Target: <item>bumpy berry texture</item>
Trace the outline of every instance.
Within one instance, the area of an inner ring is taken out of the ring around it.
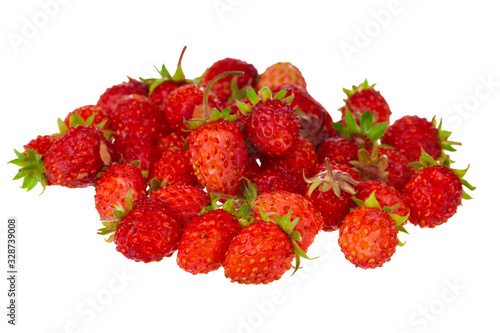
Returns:
[[[387,213],[380,209],[369,207],[357,207],[351,213],[346,216],[342,225],[339,230],[339,243],[341,250],[347,259],[357,267],[367,269],[380,267],[385,263],[389,261],[395,252],[399,242],[397,236],[398,232],[392,219]]]
[[[280,279],[285,272],[291,268],[291,263],[294,257],[293,247],[289,238],[281,229],[278,225],[271,222],[257,220],[246,227],[238,234],[234,238],[230,244],[223,264],[225,276],[233,282],[244,284],[266,284]]]
[[[303,178],[295,174],[284,168],[277,167],[273,169],[262,169],[251,178],[252,183],[257,187],[259,194],[276,191],[284,191],[291,192],[303,195],[305,192],[307,184],[304,182]]]
[[[114,241],[116,245],[116,250],[129,259],[142,262],[160,261],[165,257],[170,257],[177,249],[182,233],[182,223],[170,207],[164,202],[156,198],[146,198],[136,201],[133,209],[127,214],[119,226],[114,237]]]
[[[104,130],[113,130],[113,127],[111,118],[108,114],[106,110],[102,107],[98,105],[87,105],[78,108],[68,114],[64,120],[65,124],[69,127],[73,127],[71,123],[71,117],[76,114],[83,118],[84,121],[87,121],[90,117],[94,116],[92,124],[95,125],[104,124],[102,128]]]
[[[307,88],[306,82],[300,70],[292,64],[288,62],[279,62],[273,65],[272,65],[265,70],[260,76],[257,83],[257,90],[267,86],[272,90],[276,90],[279,86],[287,84],[288,85],[295,85]]]
[[[147,96],[149,88],[147,84],[137,80],[130,78],[128,82],[124,82],[120,84],[115,85],[107,89],[100,97],[97,103],[97,105],[105,109],[108,115],[112,115],[114,108],[115,103],[119,100],[124,96],[133,94],[137,94]]]
[[[42,155],[44,155],[47,151],[59,137],[58,135],[43,135],[45,136],[38,135],[37,138],[33,139],[27,144],[22,147],[26,150],[32,150]]]
[[[460,180],[450,169],[443,166],[438,165],[433,167],[420,169],[420,172],[414,174],[404,189],[404,196],[411,210],[410,218],[410,222],[423,228],[433,228],[446,222],[455,214],[462,200],[462,184]]]
[[[381,183],[377,181],[364,181],[357,185],[357,189],[356,198],[357,198],[363,201],[367,200],[371,194],[375,191],[375,197],[381,207],[393,207],[393,214],[400,216],[407,216],[410,212],[410,208],[406,203],[404,199],[402,194],[398,192],[395,188]]]
[[[182,221],[184,229],[202,210],[202,209],[210,204],[210,198],[209,194],[201,189],[201,188],[188,185],[173,185],[171,186],[166,186],[151,192],[150,196],[166,202]]]
[[[375,84],[370,86],[366,80],[358,86],[353,86],[352,90],[344,89],[344,91],[347,95],[347,99],[345,99],[345,106],[341,108],[342,115],[342,119],[345,119],[345,111],[347,107],[352,112],[355,119],[359,122],[363,113],[369,109],[376,123],[389,122],[392,113],[387,102],[380,92],[374,89]]]
[[[149,138],[142,138],[130,136],[125,137],[119,137],[114,139],[112,146],[112,151],[113,161],[125,163],[131,163],[135,161],[139,162],[138,168],[142,171],[150,173],[154,162],[160,157],[159,153],[155,146]]]
[[[232,240],[241,229],[239,222],[233,215],[224,210],[218,209],[207,213],[194,219],[185,230],[181,238],[177,255],[177,264],[184,270],[192,274],[205,274],[218,269],[222,266],[226,252]]]
[[[306,252],[323,225],[324,221],[321,215],[316,209],[310,201],[303,196],[295,193],[280,191],[275,191],[261,194],[255,202],[253,216],[255,220],[263,218],[261,210],[266,213],[275,213],[281,216],[285,216],[292,208],[291,217],[291,221],[300,216],[300,220],[294,230],[300,233],[302,240],[296,243],[304,252]],[[272,215],[270,219],[276,219]]]
[[[95,207],[100,216],[114,216],[113,211],[121,207],[126,207],[126,195],[133,202],[139,199],[146,197],[146,185],[145,180],[140,170],[135,166],[127,164],[113,164],[103,173],[101,178],[97,180],[95,199]]]
[[[152,171],[150,175],[150,179],[156,179],[165,185],[197,185],[198,181],[194,174],[194,172],[190,162],[189,152],[183,150],[173,149],[162,154],[162,157],[153,164]]]
[[[248,155],[247,150],[242,133],[236,125],[224,120],[214,121],[201,126],[191,132],[188,138],[189,149],[191,164],[194,168],[195,174],[200,184],[204,185],[208,191],[233,195],[239,192],[239,187],[242,181],[241,177],[244,173]]]
[[[357,159],[358,151],[358,147],[353,142],[348,140],[343,137],[339,136],[340,137],[334,137],[328,138],[319,146],[317,150],[318,158],[321,163],[328,157],[332,163],[337,164],[344,164],[349,165],[349,162]]]
[[[258,75],[257,69],[252,65],[242,60],[230,58],[226,58],[216,62],[206,70],[201,80],[202,85],[206,86],[218,75],[230,71],[241,71],[245,74],[241,76],[227,76],[219,80],[212,86],[211,91],[216,95],[217,95],[222,102],[226,102],[232,95],[232,88],[231,90],[232,81],[235,80],[237,89],[239,90],[243,89],[246,85],[255,85]]]
[[[105,139],[101,130],[94,126],[79,126],[70,129],[54,143],[44,156],[44,167],[46,170],[47,183],[53,185],[59,185],[74,188],[86,187],[95,185],[97,181],[97,175],[105,165],[111,164],[111,156],[109,152],[109,142]]]

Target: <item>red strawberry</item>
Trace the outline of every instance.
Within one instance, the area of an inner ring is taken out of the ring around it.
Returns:
[[[248,155],[247,150],[242,133],[238,127],[230,122],[225,120],[218,120],[215,122],[210,122],[199,127],[190,133],[187,140],[189,145],[190,160],[199,182],[206,187],[208,191],[233,195],[239,192],[239,187],[241,184],[241,178],[245,171],[246,163]]]
[[[165,102],[165,106],[163,110],[166,118],[171,127],[175,131],[180,132],[187,129],[186,125],[184,125],[184,120],[189,120],[193,118],[203,118],[203,99],[205,88],[199,85],[191,84],[187,84],[176,89],[169,94]],[[208,107],[210,111],[214,108],[220,109],[221,103],[217,96],[213,93],[209,93],[208,98]]]
[[[266,156],[277,157],[286,155],[292,148],[294,141],[299,135],[299,126],[298,119],[293,110],[286,102],[281,100],[284,94],[278,94],[271,98],[271,91],[265,88],[259,92],[260,101],[255,92],[250,88],[248,93],[251,101],[254,106],[249,116],[246,120],[246,130],[251,143],[256,148]]]
[[[361,148],[358,153],[358,161],[351,161],[350,163],[355,166],[355,168],[363,180],[374,180],[379,181],[386,185],[391,186],[401,192],[403,191],[404,186],[409,180],[415,171],[409,164],[409,160],[395,149],[380,147],[367,151]]]
[[[56,135],[46,135],[42,136],[40,135],[36,137],[38,138],[32,140],[27,144],[22,147],[26,150],[31,150],[36,152],[40,154],[40,155],[44,155],[46,152],[60,136]]]
[[[161,153],[163,153],[169,151],[173,149],[183,150],[184,149],[185,141],[187,134],[182,134],[178,132],[171,132],[161,138],[160,139],[157,144],[157,150]]]
[[[35,187],[39,181],[43,188],[47,185],[59,185],[72,188],[77,188],[91,186],[95,186],[97,179],[97,175],[105,165],[109,165],[111,162],[107,139],[105,139],[101,130],[94,126],[80,126],[70,129],[56,141],[52,145],[46,152],[44,156],[32,150],[27,150],[25,155],[15,151],[18,158],[9,162],[22,167],[14,179],[25,178],[22,187],[30,190]]]
[[[358,146],[352,142],[341,136],[337,137],[333,137],[325,139],[319,146],[317,150],[318,160],[322,162],[327,158],[335,164],[344,164],[348,165],[350,161],[356,160],[358,155]]]
[[[196,187],[189,185],[174,185],[163,187],[157,190],[152,191],[150,196],[153,197],[158,198],[167,203],[170,207],[182,220],[184,228],[189,224],[194,217],[198,216],[202,209],[210,204],[210,198],[209,194],[198,187]]]
[[[410,218],[410,222],[421,227],[433,228],[446,222],[455,214],[459,205],[461,205],[462,199],[472,199],[463,189],[462,185],[471,190],[476,189],[463,179],[467,170],[458,170],[449,168],[450,160],[446,159],[441,166],[428,155],[423,152],[420,161],[421,170],[414,174],[408,183],[404,186],[404,197],[411,210]]]
[[[438,159],[444,155],[443,150],[456,151],[451,145],[460,145],[460,143],[449,141],[447,140],[451,133],[441,129],[441,123],[437,126],[435,118],[430,122],[427,119],[416,116],[405,116],[397,120],[391,125],[387,129],[381,140],[383,144],[389,145],[395,148],[401,153],[407,157],[410,162],[418,161],[420,157],[422,149],[434,159]]]
[[[391,186],[385,185],[377,181],[363,181],[357,185],[357,189],[356,198],[360,200],[364,201],[368,199],[373,192],[376,199],[379,203],[381,207],[393,207],[393,213],[399,216],[409,216],[410,212],[410,208],[406,203],[401,193],[398,192],[395,188]]]
[[[303,178],[296,174],[294,174],[286,168],[277,167],[273,169],[262,169],[251,178],[252,183],[257,187],[259,194],[276,191],[285,191],[300,194],[304,194],[306,189],[307,184],[304,182]]]
[[[161,111],[148,97],[139,95],[127,95],[120,99],[115,105],[115,109],[112,115],[113,123],[116,129],[117,136],[131,136],[150,139],[154,144],[168,132],[168,125]]]
[[[232,95],[232,81],[235,80],[237,90],[241,90],[248,85],[255,85],[258,75],[257,69],[252,65],[242,60],[229,58],[225,58],[216,62],[206,70],[202,77],[202,85],[206,87],[217,75],[230,71],[240,71],[244,73],[242,76],[227,76],[217,81],[210,90],[218,96],[221,101],[226,102]]]
[[[135,161],[139,162],[138,168],[142,171],[150,173],[154,162],[160,157],[155,146],[151,141],[151,139],[128,136],[126,137],[118,137],[114,140],[113,145],[112,153],[114,161],[121,162],[129,164]]]
[[[121,253],[126,257],[133,260],[145,262],[160,261],[165,257],[169,257],[174,253],[178,246],[182,233],[182,222],[168,205],[168,204],[157,198],[145,198],[135,202],[134,207],[125,217],[118,227],[114,236],[117,251]]]
[[[356,190],[355,187],[358,184],[359,178],[353,170],[344,165],[336,164],[332,166],[327,158],[326,165],[321,166],[318,174],[314,177],[308,180],[309,185],[308,190],[307,197],[321,214],[324,220],[322,231],[335,231],[340,227],[345,217],[354,205],[352,197]]]
[[[149,179],[157,179],[160,183],[164,183],[166,185],[197,185],[198,183],[197,179],[194,174],[193,168],[190,163],[190,156],[188,151],[173,149],[162,154],[162,157],[154,163]]]
[[[184,270],[192,274],[205,274],[216,270],[221,267],[224,260],[226,251],[234,237],[241,229],[239,222],[233,215],[222,209],[218,209],[197,217],[189,224],[182,235],[177,254],[177,264]]]
[[[140,170],[135,166],[127,164],[113,164],[103,173],[101,178],[97,182],[95,198],[95,206],[100,216],[114,216],[113,211],[119,207],[126,207],[126,195],[133,202],[139,199],[146,197],[146,185],[145,180]]]
[[[67,127],[76,127],[76,124],[72,124],[72,116],[77,115],[81,118],[81,123],[85,123],[90,117],[94,116],[92,123],[94,125],[99,125],[103,123],[102,130],[113,130],[112,120],[104,108],[98,105],[87,105],[78,108],[68,114],[64,120]]]
[[[295,141],[293,146],[289,153],[282,157],[275,158],[265,157],[261,158],[262,166],[265,169],[272,169],[277,167],[282,168],[286,168],[294,174],[303,177],[303,173],[307,177],[313,176],[316,172],[318,165],[318,157],[312,144],[300,135]]]
[[[279,62],[267,68],[264,73],[261,74],[257,82],[256,90],[259,90],[266,86],[273,90],[277,89],[279,86],[287,84],[292,85],[300,86],[304,88],[308,88],[306,82],[299,69],[290,63],[288,62]]]
[[[309,200],[299,194],[282,191],[275,191],[266,193],[260,195],[255,202],[253,216],[255,220],[262,219],[262,211],[265,213],[275,213],[281,216],[286,215],[291,208],[291,220],[295,220],[299,216],[300,220],[294,229],[301,234],[302,240],[297,242],[298,246],[305,252],[312,243],[322,226],[324,221],[320,214]],[[274,221],[274,215],[270,218]]]
[[[283,231],[280,226],[272,222],[257,220],[246,227],[238,234],[234,237],[228,248],[223,264],[225,276],[233,282],[244,284],[267,284],[281,278],[284,273],[291,268],[291,263],[294,257],[294,250],[289,237]]]
[[[147,84],[136,80],[129,77],[129,81],[118,84],[111,87],[106,90],[100,97],[96,105],[103,107],[102,108],[111,116],[115,103],[119,100],[124,96],[133,94],[137,94],[147,96],[149,88]]]
[[[345,120],[345,112],[346,108],[352,112],[355,119],[359,122],[363,113],[368,110],[370,111],[376,123],[389,122],[391,113],[391,111],[388,104],[382,95],[374,89],[375,84],[370,86],[366,80],[358,86],[353,86],[352,90],[344,89],[344,91],[347,95],[347,99],[344,100],[346,105],[341,108],[342,115],[342,119]]]

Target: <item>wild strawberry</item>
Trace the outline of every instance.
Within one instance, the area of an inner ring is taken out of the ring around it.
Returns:
[[[40,154],[40,155],[44,155],[46,152],[52,145],[52,144],[61,136],[57,135],[52,134],[54,135],[43,135],[45,136],[38,135],[37,138],[33,139],[27,144],[23,146],[24,150],[31,150],[36,152]]]
[[[177,254],[177,264],[184,270],[192,274],[205,274],[216,270],[221,267],[224,260],[226,251],[234,237],[241,229],[239,222],[233,215],[226,211],[221,209],[217,209],[195,218],[192,221],[187,227],[182,235]]]
[[[281,85],[286,85],[284,84],[300,86],[304,88],[308,88],[306,82],[299,69],[290,63],[288,62],[279,62],[267,68],[264,73],[260,75],[256,85],[257,91],[267,86],[272,90],[277,89]]]
[[[374,193],[376,199],[379,203],[381,207],[389,207],[393,209],[393,213],[399,216],[409,216],[410,212],[410,208],[406,203],[404,199],[402,194],[398,192],[395,188],[391,186],[385,185],[377,181],[368,180],[370,181],[364,181],[359,183],[356,188],[357,189],[356,198],[363,201],[367,200],[372,193]]]
[[[125,207],[126,203],[126,196],[130,196],[130,200],[133,202],[139,199],[146,197],[146,182],[140,170],[135,166],[128,164],[112,164],[109,169],[102,173],[102,177],[97,181],[95,199],[95,206],[97,211],[101,217],[106,216],[113,216],[113,210],[117,209],[117,207]]]
[[[452,145],[461,145],[457,142],[447,141],[452,132],[441,130],[442,122],[438,125],[434,117],[430,123],[427,119],[416,116],[404,116],[396,121],[388,127],[381,141],[384,144],[389,145],[395,148],[401,153],[407,157],[410,162],[414,162],[419,160],[422,149],[433,158],[436,160],[444,156],[444,150],[455,151]]]
[[[158,198],[167,203],[170,207],[179,217],[182,221],[184,229],[191,221],[195,217],[202,211],[202,209],[210,204],[210,198],[209,194],[198,187],[196,187],[189,185],[174,185],[170,186],[164,186],[157,190],[153,190],[150,195],[152,197]]]
[[[199,85],[191,84],[186,84],[176,89],[169,94],[165,102],[165,106],[163,110],[166,118],[172,129],[177,132],[188,129],[184,124],[184,120],[189,120],[193,118],[203,118],[203,101],[205,88]],[[214,108],[220,109],[221,103],[217,96],[213,93],[208,93],[208,107],[210,112]]]
[[[358,151],[358,147],[352,142],[341,136],[337,137],[330,137],[323,141],[319,146],[317,150],[318,160],[322,162],[327,158],[335,164],[343,164],[348,165],[350,161],[353,161],[357,159]]]
[[[244,74],[240,76],[227,76],[217,81],[210,90],[218,96],[221,101],[226,102],[231,97],[233,90],[239,90],[243,89],[248,85],[255,85],[258,75],[257,69],[252,65],[242,60],[230,58],[226,58],[216,62],[207,69],[203,75],[201,80],[201,84],[206,87],[217,75],[230,71],[242,71]],[[235,81],[235,86],[232,88],[233,80]]]
[[[409,164],[409,160],[395,149],[383,147],[377,147],[367,151],[361,148],[358,153],[358,161],[351,161],[350,164],[354,165],[356,171],[359,173],[362,180],[374,180],[393,187],[400,192],[402,192],[406,183],[407,183],[415,171]]]
[[[129,77],[129,81],[118,84],[111,87],[106,90],[100,97],[97,103],[97,105],[101,107],[105,110],[108,115],[112,115],[113,110],[115,103],[119,100],[124,96],[133,94],[137,94],[147,96],[149,88],[147,84]]]
[[[259,194],[276,191],[284,191],[291,192],[303,195],[305,192],[307,184],[306,184],[301,176],[293,173],[287,169],[278,166],[272,169],[263,169],[250,178],[252,182],[257,188]]]
[[[347,99],[345,99],[345,106],[340,109],[342,113],[342,119],[345,119],[345,110],[348,109],[352,112],[355,119],[359,122],[363,113],[368,110],[370,111],[375,123],[389,122],[391,114],[391,111],[388,104],[380,92],[374,89],[375,84],[369,85],[367,79],[363,83],[358,86],[352,86],[352,90],[344,89],[344,91],[347,95]]]
[[[144,173],[149,173],[144,176],[147,177],[150,172],[153,165],[160,156],[155,146],[148,137],[142,138],[131,136],[125,137],[116,137],[112,144],[113,148],[112,151],[113,161],[115,161],[129,164],[135,161],[139,162],[138,168]]]
[[[190,163],[190,157],[189,152],[184,150],[173,149],[162,154],[162,157],[153,164],[152,171],[150,175],[150,179],[155,179],[164,185],[197,185],[198,183],[197,179],[194,174],[193,168]]]
[[[76,125],[85,123],[88,119],[92,117],[92,124],[97,126],[101,124],[100,128],[104,131],[107,130],[113,130],[112,121],[110,117],[107,113],[105,109],[98,105],[87,105],[78,108],[68,114],[64,120],[67,127],[76,127]],[[76,118],[80,118],[79,124],[74,124],[74,119],[78,119]]]
[[[352,197],[356,190],[355,187],[358,183],[359,178],[354,171],[343,165],[338,164],[332,165],[327,158],[325,165],[320,168],[320,172],[312,178],[307,180],[309,184],[306,198],[307,197],[321,214],[323,218],[324,222],[321,229],[324,231],[334,231],[338,229],[354,204]]]
[[[258,220],[263,218],[263,213],[274,213],[283,216],[287,214],[291,208],[291,220],[295,220],[299,216],[300,220],[294,229],[301,234],[301,241],[297,241],[297,245],[305,252],[312,243],[322,226],[324,222],[323,218],[310,201],[301,195],[294,193],[282,191],[275,191],[266,193],[260,195],[255,202],[253,213],[254,220]],[[274,216],[269,217],[274,220]]]
[[[157,198],[145,198],[139,200],[134,203],[134,207],[125,217],[118,227],[114,236],[114,241],[116,245],[116,250],[121,253],[126,257],[133,260],[147,263],[153,261],[159,261],[166,257],[170,257],[177,249],[182,233],[182,222],[168,205],[168,204]]]
[[[272,157],[277,157],[286,155],[292,147],[295,139],[299,136],[299,126],[298,119],[293,110],[288,104],[293,96],[284,101],[285,89],[273,96],[268,88],[264,88],[259,91],[259,96],[252,88],[248,88],[248,96],[253,106],[249,106],[246,104],[238,103],[242,112],[249,115],[246,121],[246,125],[245,130],[252,145],[265,155]]]
[[[420,170],[414,174],[404,188],[404,197],[411,210],[410,218],[410,222],[421,227],[433,228],[446,222],[455,214],[459,205],[461,205],[462,199],[472,199],[463,189],[464,186],[471,190],[476,189],[463,179],[468,169],[462,170],[453,169],[449,168],[450,164],[449,158],[445,159],[441,166],[431,157],[423,151],[418,167]]]
[[[246,163],[244,176],[249,179],[253,178],[259,171],[260,173],[260,166],[258,162],[257,161],[259,153],[248,153],[248,157]]]
[[[113,123],[115,127],[117,136],[131,136],[151,139],[152,142],[155,143],[168,132],[168,124],[162,113],[158,108],[148,97],[139,95],[127,95],[122,98],[115,104],[115,108],[112,117]]]
[[[162,153],[169,151],[173,149],[183,150],[184,149],[185,141],[187,134],[182,134],[178,132],[171,132],[166,135],[159,139],[159,140],[156,146],[158,151]]]
[[[56,141],[52,145],[46,152],[44,156],[32,150],[26,150],[26,156],[14,150],[18,158],[8,162],[22,167],[14,179],[25,178],[21,187],[30,190],[35,187],[39,181],[43,188],[47,185],[59,185],[72,188],[77,188],[90,186],[94,186],[97,180],[96,176],[104,166],[111,164],[111,157],[108,148],[108,142],[104,137],[102,131],[98,128],[94,126],[80,126],[70,129]]]
[[[265,157],[265,156],[261,158],[262,166],[265,169],[272,169],[277,167],[282,168],[286,168],[294,174],[302,177],[305,173],[306,178],[315,175],[318,165],[318,157],[313,146],[306,138],[299,136],[295,140],[292,148],[288,154],[284,156],[275,158]]]
[[[391,210],[386,208],[382,209],[373,194],[364,202],[356,201],[363,206],[357,207],[345,217],[344,221],[339,230],[339,245],[346,258],[357,267],[365,269],[381,267],[385,263],[389,261],[396,250],[398,244],[402,245],[398,239],[398,230],[406,232],[401,224],[407,218],[392,214]]]

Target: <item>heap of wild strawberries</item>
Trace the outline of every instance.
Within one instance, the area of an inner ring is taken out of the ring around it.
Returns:
[[[266,284],[278,279],[294,265],[295,271],[319,232],[339,232],[339,246],[348,261],[361,268],[377,268],[390,260],[398,245],[403,245],[398,236],[407,222],[423,228],[433,228],[448,221],[456,212],[463,199],[471,198],[462,188],[475,189],[463,178],[467,170],[452,169],[448,154],[458,143],[447,140],[451,133],[443,130],[440,123],[417,116],[407,116],[390,123],[391,111],[384,97],[366,81],[345,91],[347,95],[337,121],[308,92],[305,80],[298,68],[289,63],[276,63],[260,74],[254,66],[242,60],[227,58],[216,62],[199,78],[191,80],[185,78],[180,61],[173,77],[163,65],[159,78],[127,81],[108,88],[95,104],[78,108],[59,121],[59,133],[37,137],[24,146],[24,152],[15,151],[17,158],[9,162],[21,167],[15,179],[25,178],[21,187],[31,191],[37,183],[75,188],[95,186],[95,206],[104,227],[97,232],[116,244],[116,250],[129,259],[145,262],[159,261],[176,253],[178,266],[191,274],[208,273],[223,267],[225,276],[233,282],[245,284]]]

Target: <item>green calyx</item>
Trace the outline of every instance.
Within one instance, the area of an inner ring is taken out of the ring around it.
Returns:
[[[298,246],[297,242],[301,242],[302,240],[300,232],[294,230],[294,229],[300,220],[300,217],[296,217],[292,222],[291,217],[292,209],[291,207],[286,215],[282,216],[272,212],[265,212],[262,208],[262,202],[260,207],[259,207],[262,220],[272,222],[278,225],[282,230],[290,239],[293,248],[295,260],[295,265],[293,265],[294,271],[292,275],[300,268],[300,258],[311,260],[303,250]]]
[[[468,170],[470,165],[465,169],[455,169],[450,167],[451,163],[453,163],[447,155],[441,155],[438,162],[429,155],[422,149],[420,159],[419,161],[410,163],[409,165],[414,167],[417,172],[424,168],[430,168],[435,166],[440,165],[447,168],[455,175],[459,178],[463,186],[464,187],[471,191],[475,191],[476,187],[472,186],[464,177]],[[462,194],[462,198],[466,200],[473,199],[463,188]]]
[[[383,154],[379,154],[378,147],[379,146],[375,146],[371,154],[367,150],[362,148],[358,150],[358,160],[349,162],[354,166],[354,170],[357,171],[363,181],[369,180],[376,180],[384,183],[387,178],[389,174],[386,170],[388,168],[389,162],[387,156]]]
[[[28,191],[32,190],[39,182],[42,186],[43,190],[40,194],[44,193],[47,183],[47,179],[45,175],[46,170],[42,159],[42,155],[37,152],[33,150],[26,150],[24,154],[21,153],[14,149],[17,158],[12,160],[7,163],[9,164],[13,164],[21,167],[16,175],[13,180],[24,178],[22,183],[21,188],[26,189]]]
[[[317,189],[322,192],[333,191],[337,197],[341,198],[342,192],[350,193],[351,194],[357,193],[352,185],[357,185],[358,183],[346,172],[338,170],[332,170],[331,161],[326,157],[325,162],[327,170],[319,173],[315,176],[309,179],[304,176],[306,183],[310,184],[307,195],[310,197],[313,192]]]
[[[357,86],[355,86],[353,85],[351,90],[344,88],[343,90],[347,95],[348,99],[349,98],[356,93],[362,90],[373,89],[376,84],[370,85],[367,80],[366,78],[365,81],[361,84]]]
[[[211,198],[210,205],[204,207],[200,213],[201,216],[213,210],[222,209],[233,215],[238,221],[242,227],[246,227],[253,222],[253,204],[251,205],[244,200],[238,197],[231,197],[212,192],[209,192]],[[221,198],[227,199],[221,205],[220,200]]]
[[[347,139],[353,141],[359,148],[370,148],[383,136],[388,124],[387,122],[379,123],[374,122],[371,112],[368,110],[362,114],[359,125],[348,108],[346,106],[345,113],[345,125],[340,122],[334,123],[333,124],[334,129]]]
[[[432,122],[433,126],[437,128],[438,132],[438,137],[441,145],[442,151],[440,158],[440,159],[445,158],[446,158],[446,153],[445,155],[444,151],[449,151],[453,152],[457,150],[452,146],[455,145],[461,146],[461,142],[457,142],[448,140],[449,136],[451,135],[451,131],[446,131],[442,129],[442,118],[439,123],[438,125],[437,122],[436,117],[433,117]]]
[[[248,81],[242,88],[239,88],[236,77],[235,79],[234,77],[231,82],[231,95],[227,100],[228,103],[235,101],[244,100],[248,98],[247,92],[249,87],[251,86],[252,81],[251,77]]]
[[[133,190],[129,189],[128,194],[122,197],[126,200],[125,208],[121,204],[115,205],[113,212],[113,216],[101,216],[101,222],[104,227],[99,229],[98,230],[97,234],[102,235],[110,235],[105,241],[109,243],[113,242],[116,231],[123,220],[126,216],[133,208],[133,203],[132,199],[133,195]]]
[[[212,111],[211,118],[208,120],[196,118],[188,120],[184,120],[184,124],[188,127],[186,131],[191,131],[205,124],[215,122],[219,120],[235,121],[238,117],[238,114],[235,114],[231,115],[230,112],[230,108],[226,108],[221,112],[219,112],[215,107]]]
[[[388,206],[381,207],[375,196],[376,191],[375,189],[365,201],[363,201],[355,197],[352,198],[359,207],[369,207],[379,209],[383,211],[388,215],[389,215],[394,222],[395,226],[397,230],[404,233],[409,234],[402,224],[409,218],[409,212],[406,216],[402,216],[392,213],[398,208],[398,204],[392,207],[386,207]],[[407,242],[403,243],[398,238],[399,246],[402,246]]]
[[[58,118],[58,124],[59,132],[55,135],[63,135],[68,132],[69,128],[72,128],[80,126],[89,126],[93,125],[103,130],[103,135],[109,139],[114,132],[110,130],[104,130],[103,129],[107,122],[107,119],[98,124],[94,124],[95,115],[93,114],[86,119],[77,113],[72,113],[69,119],[69,126],[60,118]]]
[[[248,105],[237,101],[237,104],[240,110],[244,114],[249,114],[253,111],[253,107],[259,103],[274,99],[282,101],[287,104],[290,105],[293,100],[294,96],[293,94],[285,98],[289,90],[290,89],[284,89],[278,92],[273,96],[271,91],[269,87],[264,87],[260,89],[258,93],[250,86],[247,87],[247,96],[253,106]]]
[[[196,79],[194,80],[187,80],[181,66],[183,56],[187,47],[188,46],[184,46],[179,59],[176,70],[173,77],[166,68],[163,63],[161,70],[156,69],[159,74],[160,74],[160,78],[150,78],[146,79],[140,78],[142,81],[150,84],[149,91],[149,96],[153,93],[156,87],[157,87],[164,82],[176,82],[180,83],[183,82],[192,83],[196,83]]]

